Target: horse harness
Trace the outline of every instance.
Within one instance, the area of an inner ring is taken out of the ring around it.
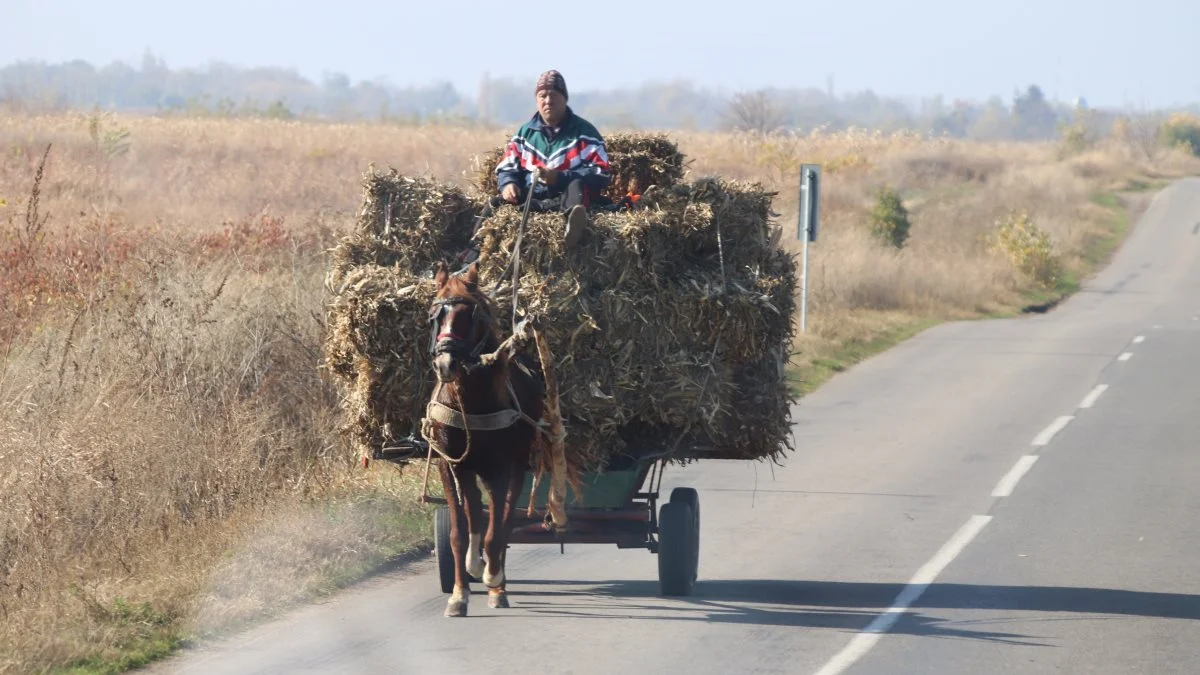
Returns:
[[[445,384],[439,380],[426,409],[426,414],[421,423],[421,431],[433,450],[449,463],[456,464],[464,460],[470,452],[470,432],[475,431],[497,431],[509,428],[522,419],[539,431],[545,432],[544,423],[531,419],[521,408],[510,378],[505,379],[512,407],[491,413],[481,414],[464,413],[461,398],[458,403],[459,410],[436,401],[437,395]],[[467,339],[452,332],[439,332],[445,315],[452,306],[462,304],[471,305],[473,333],[487,328],[491,321],[489,314],[479,311],[476,301],[459,295],[433,300],[429,315],[431,326],[430,353],[436,355],[466,346]],[[433,426],[434,422],[466,431],[468,438],[467,451],[455,461],[433,439]],[[469,361],[478,362],[486,341],[480,339],[469,355]],[[524,365],[518,362],[517,366],[531,375]]]

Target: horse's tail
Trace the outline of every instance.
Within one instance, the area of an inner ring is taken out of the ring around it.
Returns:
[[[534,329],[533,334],[546,386],[544,417],[549,423],[548,433],[549,439],[551,482],[548,497],[548,509],[556,529],[565,529],[567,522],[565,504],[568,467],[565,454],[565,434],[562,422],[557,381],[552,368],[552,358],[546,340],[539,330]]]

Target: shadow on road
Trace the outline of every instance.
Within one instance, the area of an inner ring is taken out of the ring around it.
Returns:
[[[698,582],[694,594],[684,598],[661,598],[657,581],[564,582],[532,580],[513,584],[514,600],[534,614],[587,618],[652,619],[861,630],[892,604],[903,588],[903,584],[767,580],[705,580]],[[1094,588],[1008,586],[934,583],[910,608],[889,632],[924,636],[979,639],[1016,644],[1037,645],[1024,635],[964,628],[997,623],[1076,620],[1084,617],[994,617],[989,619],[951,620],[931,615],[931,611],[959,609],[1091,615],[1088,620],[1136,617],[1200,620],[1200,595],[1160,593]],[[538,586],[554,586],[555,590],[540,590]]]

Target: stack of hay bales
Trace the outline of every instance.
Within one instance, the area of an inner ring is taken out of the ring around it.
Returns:
[[[616,456],[673,451],[674,462],[698,458],[775,459],[790,447],[789,411],[793,400],[782,369],[792,337],[796,265],[792,256],[779,248],[771,210],[772,194],[758,185],[708,178],[681,183],[682,155],[662,136],[626,136],[612,150],[616,190],[639,192],[651,183],[659,187],[633,210],[593,213],[589,232],[574,249],[564,250],[560,213],[532,213],[522,238],[519,311],[538,315],[554,358],[567,434],[566,447],[573,464],[584,470],[600,470]],[[356,230],[338,246],[330,279],[334,299],[329,312],[328,362],[346,397],[346,429],[364,452],[393,443],[417,427],[432,386],[426,317],[434,291],[431,271],[438,260],[449,261],[467,245],[472,219],[482,205],[447,184],[372,171],[365,180],[365,205]],[[506,277],[521,218],[520,207],[505,205],[479,227],[481,288],[490,290],[503,326],[511,315],[512,281]]]

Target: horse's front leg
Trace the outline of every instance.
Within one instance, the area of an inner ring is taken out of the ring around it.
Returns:
[[[489,505],[488,529],[483,542],[486,556],[486,567],[484,571],[482,581],[489,590],[489,607],[502,606],[497,604],[497,591],[503,587],[505,581],[501,558],[505,544],[501,524],[506,496],[505,489],[508,484],[508,471],[503,470],[487,477],[486,483]]]
[[[516,510],[516,504],[523,487],[526,474],[525,468],[518,466],[513,466],[510,470],[507,492],[505,496],[504,511],[501,523],[501,530],[504,541],[500,556],[500,563],[502,571],[506,571],[507,553],[514,525],[513,517]],[[508,607],[507,590],[507,577],[498,590],[498,597],[495,607]],[[491,590],[489,588],[489,606],[492,606]]]
[[[512,527],[511,515],[523,484],[524,474],[519,468],[511,466],[488,481],[489,501],[491,505],[488,532],[485,541],[485,547],[487,555],[487,566],[482,579],[489,592],[489,608],[509,608],[506,589],[506,574],[505,567],[506,555]]]
[[[481,550],[486,524],[483,514],[482,494],[473,473],[469,485],[463,485],[462,489],[466,496],[465,500],[467,508],[468,536],[464,562],[466,570],[472,580],[481,581],[484,573],[484,564]]]
[[[464,505],[459,504],[459,495],[455,487],[455,481],[452,468],[444,461],[439,463],[439,472],[443,485],[443,492],[446,496],[450,518],[451,531],[450,535],[451,553],[455,563],[455,585],[447,604],[445,617],[467,617],[470,593],[469,578],[464,562],[467,546],[467,534],[470,529],[470,500],[463,495]],[[474,475],[468,481],[465,472],[459,471],[459,478],[464,486],[474,483]]]

